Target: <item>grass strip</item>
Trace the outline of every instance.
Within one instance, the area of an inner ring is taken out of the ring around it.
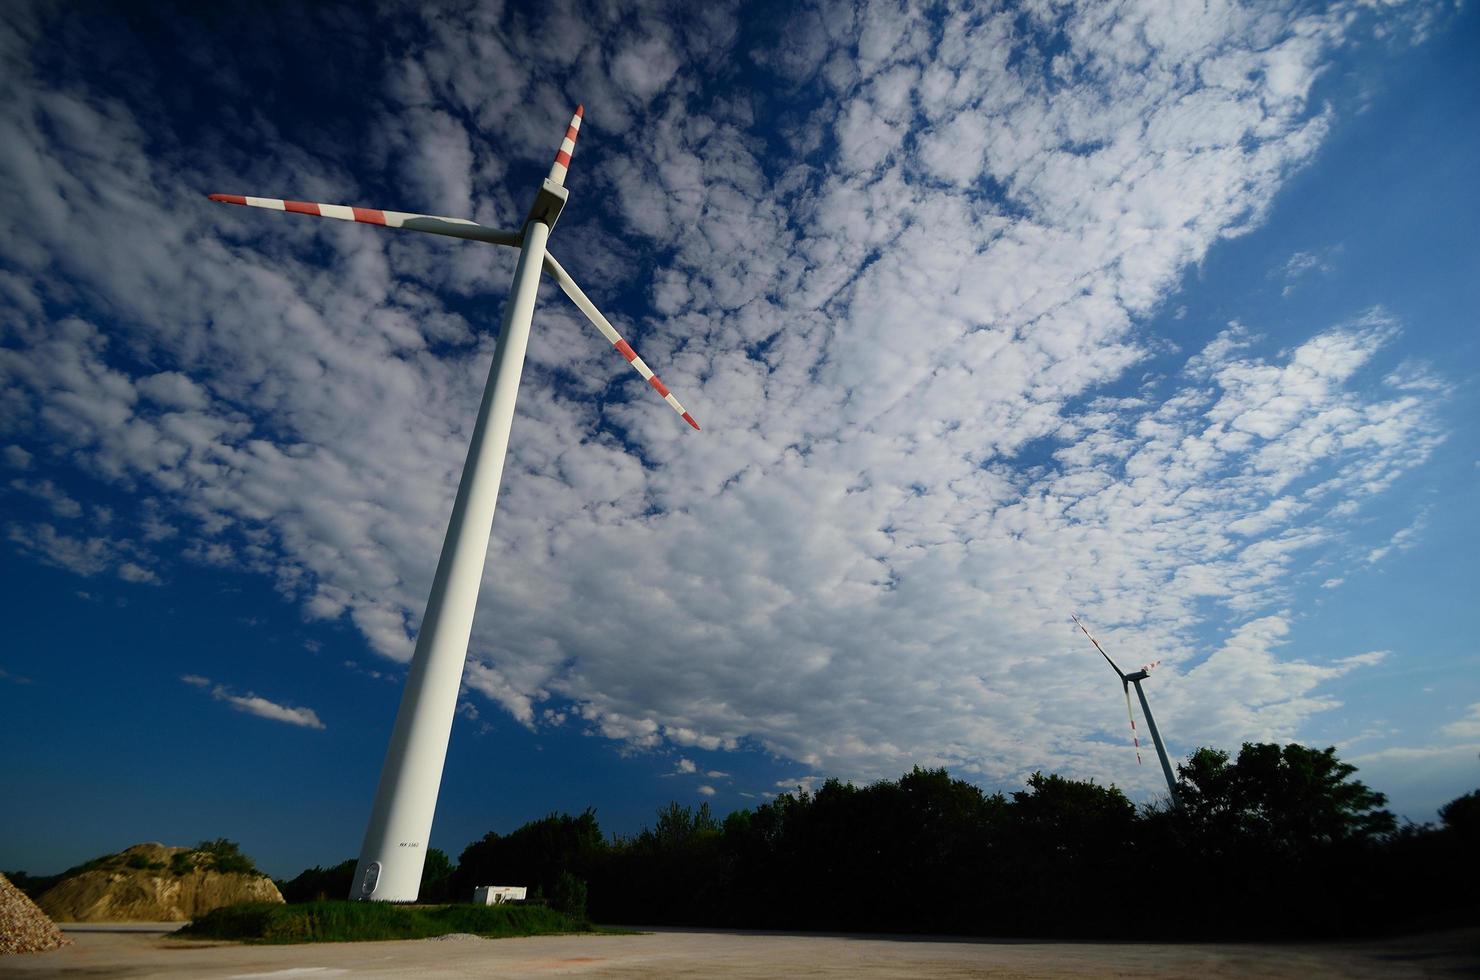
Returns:
[[[508,904],[496,906],[455,905],[437,906],[404,906],[378,902],[318,901],[297,904],[245,903],[213,910],[172,935],[185,939],[219,939],[269,943],[345,942],[420,939],[464,932],[490,938],[595,932],[591,925],[541,905]]]

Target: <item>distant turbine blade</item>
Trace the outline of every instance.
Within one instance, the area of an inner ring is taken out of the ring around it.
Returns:
[[[563,186],[583,118],[583,105],[578,105],[573,116],[551,168],[548,179],[558,186]]]
[[[553,256],[547,251],[544,257],[544,266],[568,296],[614,347],[689,425],[699,431],[700,426],[675,397],[619,334]]]
[[[1122,680],[1124,685],[1126,676],[1118,667],[1103,649],[1098,642],[1088,631],[1075,615],[1071,613],[1071,617],[1081,630],[1112,667],[1116,673]]]
[[[523,234],[490,228],[465,219],[348,206],[210,193],[209,199],[218,202],[336,219],[423,232],[495,244],[520,247]]]
[[[1124,685],[1128,716],[1133,737],[1133,742],[1135,746],[1138,765],[1142,764],[1141,755],[1139,749],[1139,742],[1137,729],[1132,710],[1131,702],[1129,696],[1129,685]]]

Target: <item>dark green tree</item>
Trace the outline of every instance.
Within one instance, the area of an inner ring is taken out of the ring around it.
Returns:
[[[614,840],[606,874],[592,885],[592,914],[629,921],[677,922],[681,921],[714,922],[719,915],[718,907],[729,890],[729,878],[720,846],[722,832],[706,801],[696,809],[673,802],[658,810],[653,827],[644,829],[633,838]],[[614,916],[610,904],[618,898],[631,912]]]
[[[650,833],[656,845],[663,848],[682,848],[692,839],[698,836],[716,834],[720,827],[712,814],[708,802],[702,802],[697,810],[671,801],[668,806],[659,810],[654,828]]]
[[[1021,932],[1060,933],[1067,927],[1083,935],[1109,935],[1125,928],[1126,903],[1122,899],[1135,859],[1138,824],[1136,808],[1118,788],[1036,772],[1027,781],[1027,789],[1012,793],[999,845],[1002,882],[984,926]]]
[[[1147,866],[1188,900],[1172,911],[1170,919],[1182,918],[1181,932],[1213,934],[1214,924],[1226,934],[1253,936],[1332,934],[1351,930],[1375,919],[1377,905],[1354,898],[1396,880],[1382,868],[1382,849],[1390,844],[1397,825],[1383,805],[1387,800],[1355,777],[1355,767],[1338,759],[1334,748],[1316,749],[1297,744],[1245,743],[1234,760],[1221,750],[1199,749],[1179,769],[1180,810],[1146,815],[1147,845],[1154,854]]]
[[[493,832],[466,848],[453,877],[462,876],[459,898],[476,884],[528,884],[559,908],[579,915],[583,890],[597,922],[1020,935],[1247,938],[1357,934],[1392,921],[1394,904],[1375,897],[1402,895],[1401,909],[1422,917],[1454,915],[1475,905],[1475,832],[1480,793],[1460,797],[1442,809],[1444,828],[1412,825],[1396,831],[1382,795],[1368,788],[1332,750],[1250,743],[1237,755],[1201,749],[1180,766],[1182,806],[1135,808],[1118,788],[1039,772],[1010,797],[988,793],[939,769],[921,769],[864,787],[829,779],[814,794],[801,789],[718,821],[707,805],[668,804],[638,835],[604,841],[590,810],[579,817],[553,814],[502,837]]]
[[[426,854],[417,901],[428,904],[445,903],[459,897],[468,900],[472,896],[453,896],[452,891],[452,875],[455,868],[446,853],[437,848],[430,848]]]
[[[1480,901],[1480,875],[1475,872],[1480,866],[1480,789],[1454,799],[1440,808],[1439,813],[1443,826],[1442,845],[1449,859],[1444,864],[1449,873],[1443,876],[1442,890],[1453,897],[1453,904],[1465,903],[1473,906]]]
[[[550,907],[584,923],[587,918],[587,903],[588,887],[586,881],[566,871],[562,871],[557,877],[549,896]]]
[[[303,871],[293,879],[276,883],[285,900],[290,903],[329,900],[342,900],[348,897],[357,861],[351,858],[327,869],[317,865]]]
[[[1022,832],[1030,835],[1048,849],[1063,853],[1121,844],[1129,840],[1135,817],[1135,807],[1118,787],[1102,787],[1095,783],[1035,772],[1027,781],[1027,790],[1012,792],[1011,823]]]
[[[527,823],[505,837],[493,832],[464,849],[450,878],[452,893],[458,900],[470,900],[476,886],[493,884],[524,885],[530,888],[531,897],[552,895],[558,876],[565,871],[588,881],[604,856],[606,846],[593,810],[589,808],[580,815],[555,814]]]
[[[1182,797],[1188,816],[1203,834],[1211,834],[1226,846],[1236,837],[1271,852],[1295,856],[1315,845],[1374,842],[1395,831],[1394,816],[1383,808],[1387,798],[1353,777],[1357,768],[1336,758],[1335,748],[1313,749],[1297,744],[1245,743],[1232,764],[1226,752],[1200,748],[1179,771]]]
[[[1439,809],[1439,815],[1444,828],[1463,838],[1480,843],[1480,789],[1452,800]]]

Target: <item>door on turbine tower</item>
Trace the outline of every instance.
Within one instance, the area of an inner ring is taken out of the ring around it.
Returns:
[[[373,862],[366,868],[361,888],[363,898],[368,898],[372,896],[377,885],[381,867],[380,862]]]

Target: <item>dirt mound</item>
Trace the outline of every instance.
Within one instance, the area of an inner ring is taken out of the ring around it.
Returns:
[[[39,952],[56,949],[70,942],[40,908],[0,873],[0,954]]]
[[[249,861],[226,841],[200,848],[170,847],[155,843],[141,844],[82,865],[38,898],[38,904],[56,922],[189,921],[213,909],[245,902],[284,902],[272,880],[256,871]]]

